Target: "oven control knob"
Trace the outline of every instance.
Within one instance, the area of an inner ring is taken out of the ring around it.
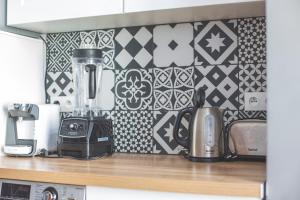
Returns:
[[[69,125],[69,129],[73,131],[76,131],[77,130],[79,125],[77,123],[73,123]]]
[[[43,197],[42,200],[58,200],[58,194],[56,190],[52,187],[49,187],[45,189],[42,194]]]

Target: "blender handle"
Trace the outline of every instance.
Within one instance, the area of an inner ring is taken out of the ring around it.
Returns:
[[[190,130],[188,130],[188,137],[185,139],[180,138],[179,135],[179,129],[183,116],[188,113],[192,115],[193,115],[193,108],[189,107],[184,109],[179,112],[177,117],[176,120],[173,131],[173,136],[175,141],[180,145],[188,149],[189,149]]]
[[[89,74],[89,85],[88,83],[89,90],[88,88],[89,94],[89,99],[94,99],[96,94],[96,66],[92,64],[89,64],[85,66],[86,70]]]

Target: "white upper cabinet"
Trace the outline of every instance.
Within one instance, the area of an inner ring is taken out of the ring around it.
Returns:
[[[8,11],[7,14],[7,24],[12,25],[45,21],[50,21],[70,19],[108,15],[119,14],[123,14],[123,0],[7,0],[7,7]]]
[[[262,0],[124,0],[124,12],[136,12],[147,11],[160,10],[167,9],[186,8],[190,7],[207,6],[213,5],[228,4],[242,3],[253,2],[258,2]]]
[[[195,21],[246,17],[261,16],[265,14],[265,0],[7,0],[7,25],[14,27],[41,33],[49,33],[75,31],[121,27],[132,26],[161,24],[166,23],[174,23]]]

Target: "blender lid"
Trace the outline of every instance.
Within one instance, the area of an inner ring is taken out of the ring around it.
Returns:
[[[102,58],[102,51],[99,49],[74,49],[73,52],[73,57],[80,58]]]

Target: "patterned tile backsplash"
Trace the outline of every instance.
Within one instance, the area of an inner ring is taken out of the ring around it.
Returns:
[[[264,17],[249,18],[198,22],[121,28],[101,30],[47,34],[47,65],[46,88],[49,100],[52,96],[65,96],[72,95],[74,90],[72,80],[71,57],[73,49],[90,47],[102,49],[104,61],[103,83],[101,95],[101,104],[104,116],[113,120],[114,126],[115,150],[119,152],[146,153],[177,154],[181,151],[182,147],[176,144],[172,135],[174,123],[178,112],[185,107],[192,106],[195,89],[205,86],[207,95],[205,106],[219,106],[227,109],[224,115],[224,121],[225,125],[236,119],[255,118],[266,119],[266,111],[244,111],[244,92],[266,92],[266,29]],[[188,127],[189,115],[182,120],[180,132],[182,138],[188,134]],[[71,114],[64,113],[64,117]]]

